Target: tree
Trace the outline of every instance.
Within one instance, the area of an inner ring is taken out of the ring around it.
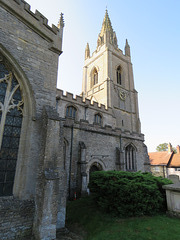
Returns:
[[[156,151],[160,152],[163,151],[167,151],[168,149],[168,143],[161,143],[163,144],[159,144],[156,148]]]
[[[156,151],[161,152],[163,151],[167,151],[168,149],[168,143],[161,143],[163,144],[159,144],[156,148]],[[177,153],[177,151],[175,147],[172,147],[172,151],[175,153]]]

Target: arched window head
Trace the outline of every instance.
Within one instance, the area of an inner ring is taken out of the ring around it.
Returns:
[[[98,124],[102,124],[102,116],[99,114],[95,114],[94,118],[94,122]]]
[[[17,158],[18,154],[21,129],[23,114],[23,100],[19,83],[12,72],[5,66],[4,62],[0,60],[0,196],[8,196],[12,195],[16,166]]]
[[[136,160],[135,149],[131,144],[129,145],[125,148],[125,158],[126,170],[129,171],[136,171]]]
[[[121,72],[121,68],[122,67],[118,66],[116,71],[117,83],[117,84],[121,85],[122,83],[122,79],[120,78],[122,78],[121,74],[122,70]]]
[[[98,83],[98,72],[96,68],[94,68],[92,72],[91,86],[92,87]]]
[[[66,110],[66,117],[70,118],[75,119],[77,110],[76,109],[74,106],[68,106]]]

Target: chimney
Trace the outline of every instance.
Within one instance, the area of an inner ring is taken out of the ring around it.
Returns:
[[[168,145],[168,153],[171,153],[172,151],[172,146],[170,142]]]
[[[178,144],[176,148],[177,150],[177,154],[180,154],[180,146]]]

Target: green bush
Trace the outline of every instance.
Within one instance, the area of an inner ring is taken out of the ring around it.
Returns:
[[[131,173],[133,172],[111,171],[99,171],[91,174],[89,186],[91,192],[94,199],[102,210],[122,217],[126,217],[146,215],[153,215],[157,213],[166,211],[166,203],[165,190],[162,189],[162,185],[173,183],[168,179],[164,179],[166,178],[152,176],[150,173],[143,173],[139,172]]]

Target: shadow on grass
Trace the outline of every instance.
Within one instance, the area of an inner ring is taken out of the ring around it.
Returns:
[[[147,239],[156,240],[179,240],[180,232],[180,219],[167,217],[166,215],[159,215],[151,217],[146,216],[142,217],[127,218],[123,219],[109,215],[110,214],[103,213],[98,209],[96,205],[90,197],[88,197],[73,201],[68,203],[67,212],[67,226],[72,230],[82,236],[83,236],[84,240],[142,240],[149,240]]]

